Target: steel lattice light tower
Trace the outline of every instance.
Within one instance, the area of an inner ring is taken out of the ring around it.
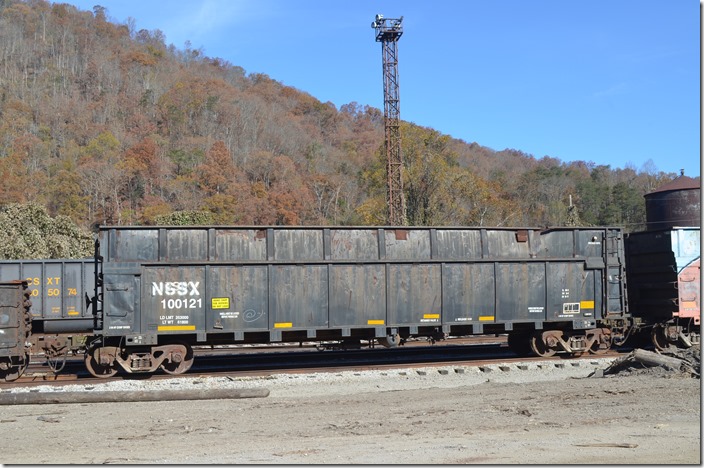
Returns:
[[[376,41],[382,43],[383,70],[384,98],[385,144],[387,159],[387,193],[388,221],[390,225],[407,225],[406,207],[403,189],[402,169],[403,163],[401,148],[400,125],[400,106],[398,72],[398,50],[397,43],[403,32],[402,23],[403,17],[398,19],[384,18],[382,14],[377,14],[371,26],[376,30]]]

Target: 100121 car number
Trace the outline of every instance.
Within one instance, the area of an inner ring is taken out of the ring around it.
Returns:
[[[196,309],[202,307],[202,298],[185,298],[183,299],[177,298],[175,299],[164,299],[160,300],[162,308],[167,309]]]

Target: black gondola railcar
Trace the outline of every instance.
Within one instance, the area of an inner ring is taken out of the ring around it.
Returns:
[[[9,381],[15,380],[21,376],[29,364],[30,358],[30,345],[28,341],[31,331],[31,321],[29,293],[26,281],[0,281],[0,380]]]
[[[0,261],[0,281],[23,280],[27,282],[32,304],[31,312],[33,320],[30,341],[32,345],[33,353],[43,352],[51,368],[55,369],[63,363],[62,359],[70,352],[77,353],[83,351],[86,337],[92,334],[95,327],[92,309],[89,305],[94,293],[95,262],[93,258],[84,259],[32,259]]]
[[[160,368],[169,373],[184,373],[193,362],[193,344],[294,342],[309,340],[375,339],[390,347],[411,337],[438,338],[488,333],[508,333],[510,346],[521,353],[530,350],[545,357],[560,351],[569,353],[602,352],[622,338],[629,324],[624,271],[623,232],[617,228],[526,228],[408,227],[101,227],[95,255],[98,274],[95,297],[96,338],[86,350],[86,366],[96,376],[111,376],[121,369],[128,372],[152,372]]]
[[[638,232],[629,234],[626,239],[630,309],[639,329],[650,333],[651,341],[658,350],[665,350],[672,346],[689,347],[700,342],[700,314],[701,292],[700,257],[700,227],[671,227],[666,229]]]

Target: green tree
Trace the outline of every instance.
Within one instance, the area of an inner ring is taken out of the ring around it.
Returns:
[[[50,217],[43,206],[35,203],[26,204],[10,204],[0,208],[0,258],[9,260],[20,259],[71,258],[85,258],[93,255],[93,238],[91,234],[82,230],[66,216],[59,215],[55,218]]]
[[[155,224],[159,225],[170,226],[206,225],[214,224],[214,215],[209,211],[202,211],[192,210],[190,211],[183,211],[173,212],[168,214],[156,216],[155,220]]]

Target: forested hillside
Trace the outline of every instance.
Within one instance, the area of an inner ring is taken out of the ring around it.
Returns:
[[[32,202],[45,207],[50,216],[65,215],[86,230],[97,224],[213,223],[220,224],[384,224],[384,187],[383,116],[379,109],[351,102],[338,108],[301,91],[281,84],[260,71],[253,72],[190,48],[179,49],[166,43],[164,34],[110,21],[107,9],[97,6],[91,11],[81,11],[72,6],[39,1],[0,0],[0,205]],[[610,224],[635,229],[644,221],[643,194],[676,176],[648,168],[612,168],[581,161],[565,162],[552,158],[537,159],[518,150],[496,150],[454,139],[435,130],[403,123],[402,136],[409,223],[415,225],[480,225],[525,226],[564,225],[567,221],[570,195],[584,224]]]

